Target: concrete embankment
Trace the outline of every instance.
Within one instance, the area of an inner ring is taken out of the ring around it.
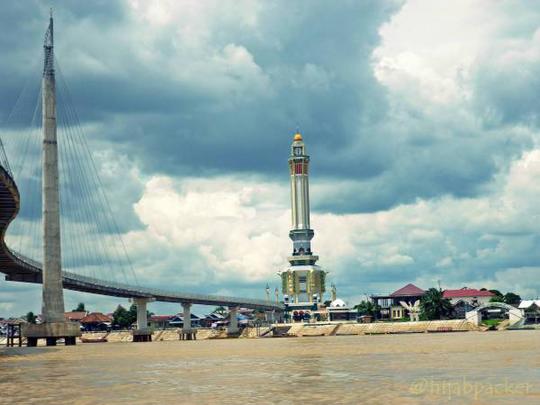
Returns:
[[[432,321],[379,323],[359,324],[344,324],[340,326],[336,333],[338,335],[363,334],[380,334],[403,333],[445,332],[472,331],[480,330],[476,326],[465,320],[446,320],[442,321]]]
[[[465,320],[451,320],[449,321],[439,321],[379,323],[364,324],[352,323],[302,324],[291,324],[277,325],[272,328],[268,327],[254,328],[244,328],[237,338],[256,338],[260,336],[267,337],[303,337],[376,334],[436,332],[445,332],[479,330]],[[115,331],[108,333],[85,333],[82,337],[88,339],[96,340],[103,337],[109,342],[132,342],[132,336],[130,331]],[[203,329],[197,329],[197,340],[216,339],[222,339],[227,338],[227,330]],[[172,341],[179,340],[178,329],[155,330],[151,341]]]
[[[443,332],[476,331],[481,329],[464,320],[447,320],[442,321],[398,322],[354,323],[295,324],[280,324],[272,327],[244,328],[238,337],[242,338],[275,337],[301,337],[353,335],[386,334]],[[95,341],[104,338],[110,343],[125,342],[132,342],[133,338],[130,330],[107,332],[83,333],[82,338]],[[154,330],[151,341],[174,341],[179,340],[179,329]],[[228,338],[226,330],[198,329],[197,334],[197,340]],[[2,337],[0,341],[0,345],[6,345],[6,339]],[[80,338],[77,343],[81,343]]]
[[[307,324],[277,325],[274,330],[274,335],[283,337],[288,336],[292,337],[313,336],[328,336],[378,334],[383,334],[445,332],[474,331],[480,329],[465,320],[447,320],[445,321],[394,322],[358,323],[351,323]]]

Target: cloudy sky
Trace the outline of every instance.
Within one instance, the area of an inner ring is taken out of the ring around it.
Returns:
[[[483,287],[517,292],[532,299],[540,294],[540,98],[540,5],[535,1],[300,1],[224,1],[128,0],[86,2],[54,1],[56,53],[140,284],[183,290],[264,298],[264,286],[279,286],[278,271],[285,268],[291,247],[288,237],[290,218],[287,159],[293,131],[299,126],[312,159],[311,184],[313,247],[341,297],[354,304],[370,293],[389,293],[410,281],[425,289],[441,283],[442,288]],[[0,17],[0,66],[6,79],[0,82],[0,116],[4,121],[29,77],[39,82],[42,39],[47,23],[49,2],[25,1],[4,3]],[[0,316],[40,310],[40,287],[1,282],[0,287]],[[83,300],[94,309],[107,311],[123,300],[67,292],[66,307]],[[177,312],[176,306],[155,303],[154,312]]]

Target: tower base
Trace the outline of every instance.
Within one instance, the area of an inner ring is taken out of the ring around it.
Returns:
[[[288,259],[292,265],[280,274],[282,281],[282,290],[283,292],[286,305],[298,304],[307,306],[317,304],[322,301],[325,290],[325,284],[326,272],[320,266],[313,264],[296,264],[295,260],[304,260],[305,257],[317,257],[315,256],[294,256]]]
[[[39,339],[46,339],[46,346],[55,346],[58,339],[64,339],[65,345],[76,345],[76,338],[81,336],[80,325],[78,322],[47,322],[49,323],[35,324],[26,324],[22,326],[22,336],[26,338],[28,347],[36,347]]]

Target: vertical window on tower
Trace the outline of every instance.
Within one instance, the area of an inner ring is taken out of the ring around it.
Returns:
[[[299,163],[295,163],[295,174],[302,174],[302,168],[303,164],[301,162]]]
[[[308,173],[308,163],[304,163],[303,166],[303,174],[307,175]]]
[[[307,276],[306,276],[302,275],[304,276],[299,276],[299,287],[300,293],[304,293],[307,292]]]

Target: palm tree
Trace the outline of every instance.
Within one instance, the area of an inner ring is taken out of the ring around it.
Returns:
[[[227,311],[223,306],[219,306],[214,309],[213,313],[216,313],[223,316],[224,315],[228,312]]]
[[[442,291],[435,288],[431,288],[425,292],[420,301],[421,312],[424,317],[430,320],[437,319],[442,319],[443,317],[447,317],[452,313],[453,309],[451,302],[447,299],[443,297]]]

